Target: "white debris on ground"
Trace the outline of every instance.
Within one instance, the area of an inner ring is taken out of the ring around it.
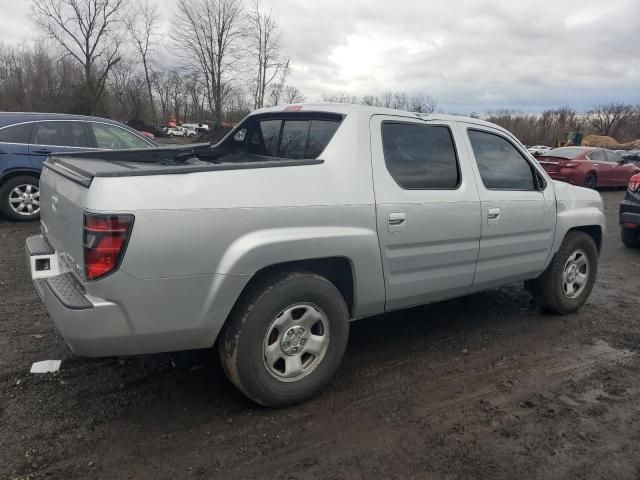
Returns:
[[[31,368],[30,373],[34,374],[49,373],[57,372],[60,368],[61,364],[61,360],[47,360],[33,363]]]

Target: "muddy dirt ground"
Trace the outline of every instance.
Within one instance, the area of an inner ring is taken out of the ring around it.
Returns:
[[[39,226],[13,224],[0,220],[0,479],[186,479],[191,478],[270,479],[481,478],[504,479],[523,478],[640,479],[640,252],[623,248],[616,223],[621,191],[604,191],[609,228],[596,287],[587,305],[577,314],[564,317],[542,314],[519,284],[452,301],[363,320],[352,325],[350,344],[343,366],[332,383],[320,396],[302,405],[282,410],[263,409],[249,402],[226,381],[215,353],[204,351],[130,358],[86,359],[72,355],[50,322],[25,272],[22,247],[26,236],[37,232]],[[29,375],[32,361],[63,359],[59,374]]]

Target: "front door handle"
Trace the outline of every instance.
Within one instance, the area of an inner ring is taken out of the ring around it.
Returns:
[[[389,218],[388,223],[390,227],[400,227],[404,225],[406,221],[406,214],[401,212],[393,212],[389,214]]]
[[[489,208],[487,217],[490,223],[491,222],[496,222],[499,218],[501,214],[501,212],[500,208]]]

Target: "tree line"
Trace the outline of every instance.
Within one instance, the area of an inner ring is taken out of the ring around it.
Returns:
[[[32,20],[44,36],[37,43],[14,46],[0,46],[0,111],[43,111],[101,115],[127,121],[133,120],[161,124],[170,119],[211,122],[217,124],[237,121],[253,109],[271,105],[303,102],[306,98],[299,89],[287,82],[292,62],[282,50],[282,33],[272,13],[262,8],[259,0],[177,0],[171,20],[170,38],[161,43],[159,28],[162,19],[153,0],[32,0]],[[568,131],[612,136],[621,141],[640,138],[640,106],[613,103],[594,107],[583,113],[566,106],[537,114],[502,110],[471,114],[501,125],[516,134],[523,142],[553,145],[565,141]],[[381,94],[352,95],[345,93],[324,94],[321,99],[326,102],[355,103],[426,113],[433,113],[439,104],[430,94],[388,91]],[[160,62],[161,48],[174,48],[182,61],[180,68],[168,69]]]
[[[281,32],[271,12],[263,9],[259,1],[227,0],[177,0],[169,39],[161,48],[174,48],[183,63],[175,69],[164,68],[160,61],[160,17],[156,4],[149,0],[32,0],[32,18],[43,36],[35,45],[0,46],[0,110],[45,111],[103,115],[121,119],[163,123],[170,118],[198,120],[206,119],[214,123],[233,121],[255,108],[287,102],[302,102],[305,96],[295,87],[286,83],[291,63],[281,49]]]
[[[567,133],[572,132],[612,137],[620,143],[640,139],[640,105],[633,106],[622,103],[610,103],[595,106],[584,112],[579,112],[572,108],[568,107],[547,110],[539,114],[518,112],[511,110],[498,110],[489,112],[481,118],[499,125],[515,134],[524,144],[541,144],[554,146],[567,142]]]

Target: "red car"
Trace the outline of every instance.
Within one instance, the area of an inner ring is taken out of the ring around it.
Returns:
[[[155,142],[156,138],[152,133],[145,131],[138,130],[138,132],[146,138]]]
[[[607,149],[588,147],[560,147],[552,150],[536,159],[554,180],[561,180],[572,184],[594,189],[598,187],[626,187],[631,177],[640,172],[640,168],[626,160],[616,153]]]

